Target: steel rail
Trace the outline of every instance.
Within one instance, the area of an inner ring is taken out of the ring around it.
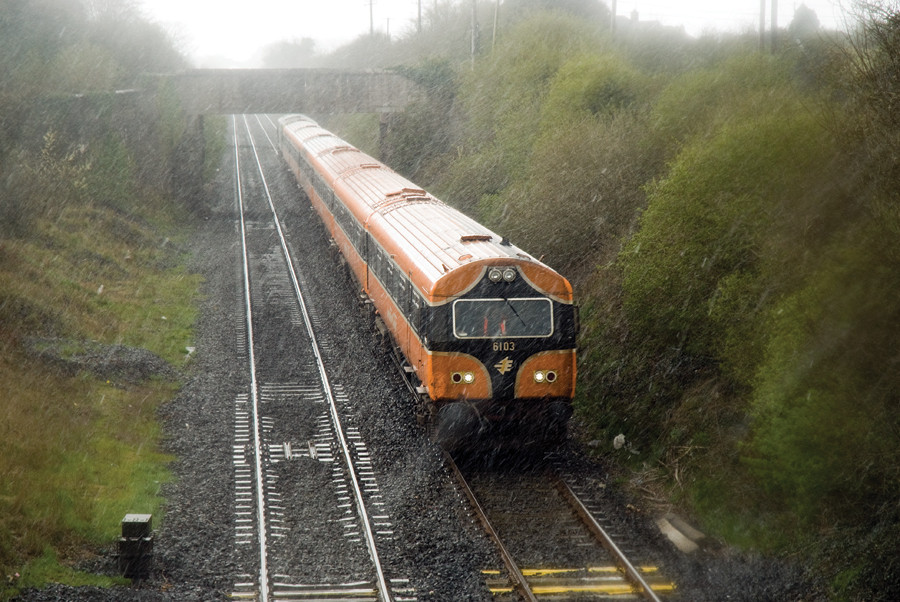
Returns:
[[[537,602],[537,599],[520,569],[500,539],[472,490],[449,453],[445,451],[444,456],[447,463],[469,501],[483,527],[498,548],[502,560],[507,569],[514,586],[527,602]]]
[[[352,459],[349,445],[339,418],[337,405],[316,338],[313,327],[292,261],[280,221],[278,217],[246,116],[244,116],[244,124],[248,134],[262,181],[269,207],[272,213],[276,231],[294,290],[309,337],[323,387],[328,403],[333,425],[342,453],[350,474],[359,517],[363,527],[367,548],[375,569],[379,594],[383,602],[392,602],[392,597],[381,564],[370,519],[366,510],[359,477]]]
[[[258,383],[256,375],[249,268],[249,256],[246,239],[246,229],[240,170],[239,150],[236,118],[232,114],[232,120],[235,160],[235,188],[239,217],[243,267],[244,297],[248,352],[249,350],[251,402],[253,421],[254,449],[255,464],[258,535],[260,560],[259,583],[259,599],[264,602],[268,602],[269,598],[268,588],[267,543],[264,488],[262,472],[260,422],[258,404]]]
[[[555,475],[556,484],[563,496],[590,530],[613,557],[625,573],[626,578],[637,588],[644,597],[655,602],[661,602],[661,600],[643,578],[640,573],[632,564],[565,481]]]

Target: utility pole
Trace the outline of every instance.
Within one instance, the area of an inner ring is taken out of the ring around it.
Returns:
[[[768,38],[770,46],[770,52],[773,54],[777,52],[778,44],[778,0],[771,0],[770,30]],[[765,52],[767,39],[765,27],[766,18],[765,20],[766,0],[760,0],[759,37],[759,52]]]
[[[611,6],[610,27],[611,37],[615,38],[616,31],[617,11],[617,0],[611,0]],[[764,2],[766,0],[760,0]]]
[[[766,0],[760,0],[759,32],[758,49],[760,53],[764,52],[765,48],[765,18]]]
[[[422,0],[417,0],[417,33],[421,34],[422,30]]]
[[[475,58],[478,50],[479,42],[479,35],[477,17],[477,0],[472,0],[472,5],[471,24],[472,28],[471,49],[471,58],[472,66],[474,69]]]
[[[374,0],[368,0],[370,16],[370,37],[374,35],[374,17],[373,12]]]
[[[495,7],[493,25],[492,39],[491,52],[493,53],[495,47],[497,34],[498,23],[500,4],[500,0],[496,0]]]
[[[771,5],[771,51],[773,54],[777,51],[778,39],[778,27],[777,22],[778,4],[778,0],[772,0]]]

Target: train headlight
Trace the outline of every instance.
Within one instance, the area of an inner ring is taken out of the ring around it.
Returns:
[[[502,276],[504,281],[511,282],[517,278],[517,271],[513,268],[506,268],[503,272]]]
[[[535,383],[554,383],[557,379],[557,373],[552,370],[539,370],[534,372],[533,376]]]
[[[470,384],[474,383],[475,379],[475,373],[468,371],[466,372],[455,372],[451,374],[451,379],[452,383],[457,384]]]
[[[488,277],[491,282],[496,283],[500,282],[504,278],[503,271],[498,268],[491,268],[488,273]]]

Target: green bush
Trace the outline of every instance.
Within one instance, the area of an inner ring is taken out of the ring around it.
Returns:
[[[890,229],[882,221],[852,228],[827,251],[820,268],[811,274],[805,286],[773,307],[767,326],[768,344],[758,373],[753,402],[754,427],[752,439],[746,449],[749,463],[762,482],[807,525],[868,524],[887,500],[900,498],[900,422],[896,410],[900,401],[900,372],[896,368],[896,341],[900,333],[900,299],[897,295],[900,264],[888,254]]]
[[[790,87],[786,69],[765,58],[726,60],[724,70],[713,78],[725,93],[708,113],[702,98],[685,105],[691,125],[682,125],[683,146],[672,145],[672,123],[678,123],[675,99],[713,75],[683,74],[666,85],[644,126],[611,146],[625,150],[622,170],[647,182],[648,204],[640,219],[637,232],[626,243],[616,264],[604,266],[578,290],[584,302],[580,370],[579,415],[611,438],[621,430],[640,449],[664,456],[683,446],[698,446],[736,457],[734,445],[747,431],[745,412],[767,341],[766,321],[774,302],[802,285],[821,237],[835,219],[822,214],[845,200],[840,190],[829,183],[835,166],[836,144],[800,95]],[[628,169],[640,163],[642,148],[654,148],[657,157],[636,174]],[[663,177],[653,180],[666,153],[663,146],[678,150]],[[774,100],[777,111],[755,102],[732,102],[741,88],[741,99],[765,97]],[[606,167],[594,154],[584,164]],[[633,212],[642,205],[635,201],[626,207]],[[590,219],[581,215],[573,225]],[[617,174],[615,181],[629,181]]]
[[[648,210],[642,215],[640,231],[628,242],[621,259],[624,272],[625,308],[633,327],[658,349],[674,348],[712,363],[725,362],[735,369],[742,364],[755,365],[756,358],[745,353],[759,344],[747,344],[746,335],[756,332],[762,309],[784,289],[779,274],[769,273],[770,264],[779,264],[780,257],[768,258],[770,236],[776,238],[783,222],[793,220],[792,202],[802,195],[808,173],[828,164],[834,151],[828,135],[798,102],[772,114],[738,114],[711,139],[699,139],[686,147],[672,164],[668,176],[652,188]],[[723,352],[737,342],[744,350],[735,356]]]
[[[459,107],[466,116],[464,130],[455,145],[459,160],[453,164],[448,175],[437,186],[450,202],[465,209],[480,208],[482,218],[491,226],[501,226],[491,217],[503,215],[503,208],[495,206],[496,195],[513,182],[523,179],[527,173],[535,140],[540,132],[541,107],[560,68],[572,56],[596,50],[602,39],[593,27],[570,16],[551,13],[539,13],[533,17],[518,23],[503,38],[494,52],[461,77]]]
[[[645,198],[641,186],[661,165],[661,154],[647,141],[646,110],[652,91],[651,80],[629,65],[625,58],[606,49],[608,42],[593,26],[559,14],[540,14],[522,22],[505,38],[496,53],[463,79],[460,96],[468,118],[468,131],[459,147],[461,154],[443,183],[452,202],[508,236],[517,244],[544,257],[544,261],[574,277],[589,272],[599,253],[612,258]],[[550,214],[556,227],[545,228]]]
[[[715,136],[721,128],[747,114],[754,115],[764,112],[781,112],[783,102],[793,102],[794,94],[789,85],[790,64],[768,55],[752,53],[727,53],[712,65],[688,71],[669,81],[653,105],[652,121],[660,141],[668,145],[682,145],[690,142],[693,136]]]
[[[639,103],[647,103],[648,84],[647,79],[634,69],[623,59],[612,53],[601,54],[587,53],[572,57],[560,66],[550,85],[546,100],[541,109],[543,131],[552,128],[555,121],[594,115],[611,114]]]
[[[542,255],[545,262],[574,278],[592,271],[598,262],[610,260],[619,249],[621,240],[634,222],[636,213],[646,200],[641,188],[642,180],[652,173],[659,156],[644,145],[645,121],[642,115],[627,111],[620,111],[610,116],[585,116],[547,123],[547,128],[535,141],[527,175],[503,190],[492,202],[502,210],[499,228],[519,245]],[[554,228],[547,228],[547,222],[553,222]]]
[[[423,88],[426,96],[425,100],[414,103],[401,113],[387,118],[388,127],[381,146],[389,155],[380,158],[393,168],[416,182],[428,186],[443,166],[443,158],[450,150],[454,122],[450,117],[457,89],[456,74],[448,61],[431,59],[411,67],[398,68],[399,72]]]

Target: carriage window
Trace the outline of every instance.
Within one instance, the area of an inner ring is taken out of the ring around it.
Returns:
[[[410,322],[413,328],[417,332],[422,332],[422,309],[417,295],[412,295],[410,301]]]
[[[453,317],[454,335],[458,338],[546,337],[552,336],[553,328],[552,302],[545,298],[524,299],[486,299],[472,300],[460,299],[453,303]]]

